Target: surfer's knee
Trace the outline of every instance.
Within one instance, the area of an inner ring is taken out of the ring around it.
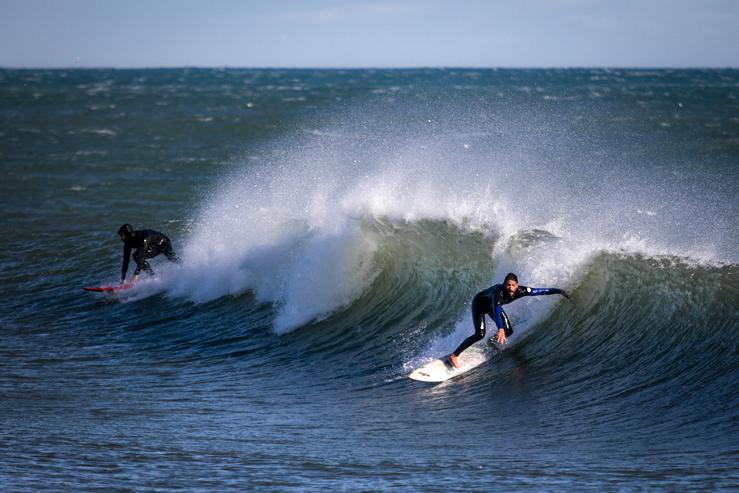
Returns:
[[[474,309],[473,310],[472,320],[474,328],[474,335],[478,340],[484,338],[486,331],[484,314],[485,313]]]

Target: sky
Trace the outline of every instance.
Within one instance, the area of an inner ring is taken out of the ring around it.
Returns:
[[[462,67],[739,67],[739,0],[355,0],[201,0],[0,0],[0,67],[277,67],[331,68]]]

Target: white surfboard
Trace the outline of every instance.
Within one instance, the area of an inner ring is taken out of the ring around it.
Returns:
[[[419,381],[439,383],[458,376],[467,372],[480,365],[491,358],[499,356],[501,350],[496,346],[485,343],[484,345],[477,344],[472,346],[463,352],[458,358],[459,368],[452,367],[447,355],[440,359],[435,359],[412,372],[408,377]]]

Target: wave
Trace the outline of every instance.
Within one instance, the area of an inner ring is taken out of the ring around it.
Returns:
[[[465,273],[460,279],[432,279],[436,282],[464,285],[467,292],[500,279],[507,271],[515,271],[531,285],[574,286],[593,256],[605,251],[674,256],[711,264],[737,261],[729,238],[733,225],[724,208],[697,201],[693,194],[668,188],[675,170],[629,162],[592,162],[592,145],[568,147],[548,134],[562,135],[540,116],[506,114],[494,121],[470,121],[469,115],[399,127],[399,114],[372,118],[365,114],[337,120],[318,131],[267,144],[243,159],[211,194],[193,221],[184,249],[182,269],[164,269],[162,283],[145,294],[164,289],[169,295],[201,302],[252,292],[258,301],[275,305],[274,331],[284,333],[324,318],[355,303],[380,281],[391,293],[396,288],[387,282],[389,255],[413,255],[422,264],[442,261]],[[474,254],[458,253],[446,258],[427,243],[440,245],[439,236],[459,248],[472,248]],[[468,256],[487,256],[485,272],[474,272],[481,265],[462,266]],[[479,235],[475,247],[468,245],[472,236]],[[646,186],[646,175],[658,184]]]
[[[580,293],[604,258],[672,259],[700,270],[736,265],[731,210],[718,201],[704,201],[680,185],[688,177],[708,195],[721,196],[723,187],[705,176],[691,176],[684,163],[651,163],[620,153],[619,143],[610,143],[610,157],[603,157],[604,138],[598,132],[572,140],[560,115],[541,115],[498,108],[495,118],[434,108],[435,119],[421,118],[423,106],[414,105],[409,115],[357,111],[327,119],[326,125],[263,145],[236,162],[219,187],[214,188],[192,221],[184,245],[182,266],[159,269],[160,278],[136,289],[134,300],[164,291],[169,296],[202,304],[229,297],[247,296],[261,308],[270,307],[269,324],[276,335],[307,328],[325,341],[340,339],[347,327],[367,331],[380,340],[403,339],[409,349],[403,358],[407,364],[452,350],[470,331],[468,303],[474,293],[501,280],[507,272],[516,272],[525,285],[558,286]],[[513,304],[508,311],[517,327],[512,344],[525,339],[531,328],[549,324],[562,305],[554,296]],[[652,298],[627,312],[655,326],[653,310],[665,300]],[[634,274],[645,283],[657,268],[647,261],[645,274]],[[617,288],[624,300],[606,302],[617,307],[631,297]],[[589,322],[576,319],[566,323],[581,327]]]
[[[383,377],[405,374],[428,359],[448,353],[471,332],[470,299],[512,269],[518,272],[522,282],[534,286],[560,285],[571,291],[571,300],[555,296],[525,298],[505,307],[515,329],[505,355],[537,369],[537,385],[557,393],[587,395],[590,388],[600,398],[655,400],[661,407],[678,395],[698,406],[691,392],[722,406],[733,397],[727,394],[736,376],[735,357],[739,331],[739,264],[709,263],[672,255],[598,249],[562,262],[561,253],[569,248],[562,238],[543,230],[524,231],[504,240],[497,234],[468,230],[447,221],[363,221],[356,225],[348,244],[356,245],[356,236],[373,239],[366,273],[357,271],[348,284],[315,287],[319,295],[346,296],[349,283],[367,282],[352,299],[312,297],[312,280],[301,279],[286,292],[274,291],[288,300],[290,296],[308,296],[302,307],[318,300],[325,304],[311,307],[309,320],[261,295],[246,281],[233,298],[219,296],[206,285],[209,303],[194,305],[208,316],[231,319],[229,332],[182,334],[201,356],[250,354],[253,345],[276,366],[297,364],[290,361],[298,351],[303,365],[312,358],[355,362],[357,369],[343,369],[349,378],[381,371]],[[321,269],[343,273],[355,260],[339,266],[314,261],[312,276],[328,279]],[[333,251],[319,251],[311,247],[299,250],[299,254],[336,259]],[[193,292],[179,287],[168,294],[192,296]],[[386,352],[393,354],[399,363],[388,369]],[[273,337],[253,329],[272,325]],[[281,336],[286,332],[294,332],[288,339]],[[286,266],[292,273],[299,267]],[[247,264],[257,257],[245,257]]]

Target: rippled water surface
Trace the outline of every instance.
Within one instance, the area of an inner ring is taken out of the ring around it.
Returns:
[[[450,491],[588,490],[733,491],[738,483],[737,351],[739,310],[739,200],[739,73],[734,71],[480,70],[181,70],[0,70],[0,187],[4,233],[0,238],[0,482],[6,491],[162,490],[211,491]],[[471,330],[469,299],[513,270],[526,286],[568,288],[571,300],[553,296],[524,299],[505,307],[516,330],[502,358],[436,387],[407,379],[413,368],[451,351]],[[81,286],[109,284],[119,280],[122,248],[115,234],[122,222],[167,233],[184,262],[177,265],[154,259],[155,275],[122,294],[103,296],[81,291]]]

